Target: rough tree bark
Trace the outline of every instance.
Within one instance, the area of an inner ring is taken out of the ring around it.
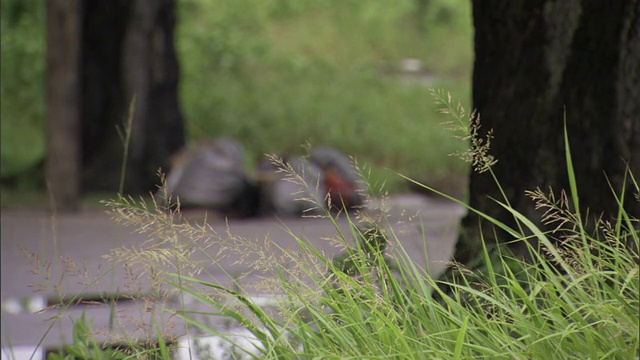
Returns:
[[[53,199],[53,206],[57,209],[63,211],[76,211],[80,190],[79,183],[80,165],[79,167],[80,151],[77,139],[79,135],[80,120],[79,103],[80,79],[77,72],[79,62],[81,26],[79,20],[81,0],[52,0],[47,2],[47,45],[46,66],[47,70],[46,85],[46,135],[47,157],[45,163],[45,175],[47,184]]]
[[[117,190],[123,155],[123,147],[115,127],[123,127],[129,104],[135,95],[135,107],[129,153],[127,163],[125,185],[125,192],[143,192],[153,190],[158,180],[156,172],[159,167],[167,168],[169,156],[184,145],[184,129],[178,99],[178,85],[179,71],[174,42],[174,30],[176,22],[176,0],[137,0],[99,1],[85,0],[83,27],[82,80],[83,104],[82,108],[83,160],[84,167],[83,184],[85,190]]]
[[[616,191],[620,191],[628,165],[638,179],[640,168],[640,12],[638,0],[615,1],[569,0],[528,1],[524,0],[473,0],[473,13],[475,32],[475,59],[473,79],[473,104],[481,115],[482,135],[491,128],[495,132],[490,151],[499,161],[493,169],[513,207],[531,219],[539,219],[541,214],[534,210],[533,202],[524,195],[524,190],[542,189],[569,190],[563,142],[564,109],[583,214],[587,207],[592,215],[616,216],[617,205],[607,182],[607,176]],[[470,175],[470,202],[472,206],[513,226],[512,218],[489,198],[503,199],[488,173]],[[479,218],[472,214],[463,221],[465,231],[458,246],[456,257],[458,261],[466,262],[478,248]],[[625,195],[627,210],[635,216],[640,215],[640,204],[629,190]],[[493,228],[484,223],[485,237],[494,238]]]

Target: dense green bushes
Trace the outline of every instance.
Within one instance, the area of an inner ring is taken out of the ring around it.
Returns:
[[[8,0],[1,3],[1,24],[0,35],[1,39],[0,84],[0,115],[1,177],[15,176],[38,164],[44,157],[44,114],[45,24],[44,1],[32,1]]]
[[[307,142],[332,145],[377,167],[389,167],[422,179],[432,179],[454,173],[465,173],[464,167],[445,156],[463,147],[444,134],[429,97],[427,86],[404,84],[393,71],[404,57],[423,60],[425,71],[438,83],[447,85],[467,97],[471,61],[471,30],[468,4],[455,1],[433,1],[424,21],[429,24],[423,32],[415,25],[415,1],[394,2],[393,6],[379,1],[345,2],[243,1],[220,7],[218,2],[187,1],[182,5],[179,48],[183,56],[183,80],[181,93],[192,137],[197,138],[222,134],[240,139],[252,154],[294,152],[301,152],[300,145]]]

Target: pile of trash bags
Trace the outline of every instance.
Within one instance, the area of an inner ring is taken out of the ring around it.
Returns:
[[[321,146],[310,149],[308,156],[265,157],[258,164],[256,171],[251,172],[247,169],[244,149],[238,141],[230,138],[219,138],[202,142],[194,146],[183,150],[172,159],[171,168],[165,179],[165,188],[158,192],[157,197],[162,193],[165,201],[179,202],[181,208],[201,208],[213,210],[226,217],[248,217],[273,214],[283,217],[306,215],[323,214],[328,210],[337,211],[350,210],[363,204],[367,189],[358,171],[347,156],[334,148]]]

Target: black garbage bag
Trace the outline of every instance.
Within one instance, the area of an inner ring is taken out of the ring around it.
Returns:
[[[174,201],[178,200],[182,207],[192,207],[213,209],[219,211],[226,215],[241,216],[248,216],[253,215],[257,212],[258,204],[258,193],[256,184],[249,178],[245,169],[245,162],[244,151],[240,143],[233,139],[227,138],[216,138],[218,139],[205,141],[192,148],[185,150],[178,155],[166,179],[167,192]]]
[[[326,191],[330,195],[332,205],[339,210],[357,207],[362,205],[368,189],[362,180],[359,172],[354,166],[349,158],[341,152],[333,148],[325,146],[320,146],[312,149],[310,153],[310,161],[320,167],[323,171]]]
[[[259,177],[261,181],[263,212],[285,217],[305,215],[317,215],[323,213],[325,189],[324,184],[324,176],[321,168],[301,157],[292,157],[287,159],[283,159],[281,164],[275,164],[269,159],[263,159],[259,165]]]

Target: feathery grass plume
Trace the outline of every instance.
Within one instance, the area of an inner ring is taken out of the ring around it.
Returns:
[[[42,281],[33,284],[29,284],[29,287],[33,288],[35,292],[44,292],[52,288],[54,289],[56,294],[61,297],[62,293],[58,290],[61,285],[62,278],[54,281],[52,274],[52,265],[50,261],[43,259],[34,252],[20,245],[19,247],[22,253],[27,259],[27,260],[31,265],[31,273],[42,278]]]
[[[570,230],[575,231],[579,220],[574,211],[572,211],[566,191],[561,190],[557,198],[554,192],[549,186],[548,193],[543,192],[539,187],[534,190],[526,190],[525,193],[528,197],[535,201],[535,209],[544,211],[541,218],[542,223],[546,225],[556,224],[552,232],[557,232],[566,225],[570,225]]]
[[[147,235],[149,239],[136,247],[119,247],[112,250],[105,258],[120,263],[132,265],[136,264],[145,265],[147,269],[153,268],[157,271],[178,271],[190,274],[198,274],[201,270],[201,262],[194,261],[189,257],[200,248],[205,249],[211,244],[206,241],[210,235],[206,233],[207,227],[196,228],[185,223],[181,223],[179,213],[175,210],[165,211],[165,208],[157,206],[154,199],[150,205],[142,197],[138,202],[130,197],[119,196],[117,200],[110,200],[105,202],[113,219],[121,225],[134,227],[136,233]],[[182,236],[189,236],[189,242],[182,241]]]
[[[192,255],[196,252],[203,253],[209,264],[218,264],[222,260],[229,257],[233,258],[237,263],[250,264],[252,271],[265,272],[272,275],[279,271],[290,279],[298,279],[303,269],[299,266],[288,266],[282,265],[293,261],[298,265],[302,264],[309,265],[304,259],[310,259],[308,254],[301,254],[291,251],[282,251],[267,235],[262,242],[238,236],[226,229],[225,236],[221,236],[206,221],[201,224],[193,224],[181,218],[179,206],[171,206],[170,201],[164,202],[168,206],[158,206],[154,198],[150,204],[143,199],[136,201],[130,198],[120,197],[116,200],[105,202],[116,220],[123,225],[135,227],[136,232],[148,235],[149,239],[136,248],[119,248],[112,251],[108,258],[118,263],[124,263],[141,267],[142,271],[151,274],[160,274],[165,278],[170,275],[177,275],[182,281],[206,272],[203,264],[192,259]],[[237,311],[238,303],[229,301],[229,294],[233,297],[246,292],[239,282],[244,274],[234,279],[234,285],[240,292],[230,292],[218,285],[211,288],[213,292],[209,295],[203,296],[201,287],[190,288],[192,284],[176,282],[175,289],[181,293],[188,293],[216,310],[211,314],[236,314],[232,317],[244,325],[260,319],[256,314],[240,315]],[[274,292],[280,290],[280,285],[268,276],[261,284],[261,290]],[[184,306],[176,313],[182,316],[188,312]]]
[[[464,161],[471,163],[474,170],[480,173],[487,171],[499,161],[494,156],[489,154],[490,147],[493,136],[493,130],[491,129],[487,132],[484,138],[479,137],[479,132],[481,127],[480,114],[475,111],[468,113],[459,101],[455,102],[450,94],[441,89],[430,89],[430,93],[435,99],[435,104],[442,106],[438,111],[443,114],[448,114],[454,119],[443,123],[454,135],[454,137],[464,141],[469,141],[470,145],[469,149],[465,151],[461,151],[450,154],[458,157]]]
[[[512,208],[509,199],[492,169],[498,160],[493,155],[489,154],[494,129],[489,129],[485,134],[484,138],[480,137],[480,114],[475,110],[470,113],[459,102],[455,102],[451,94],[441,89],[430,89],[430,93],[434,97],[436,104],[441,106],[439,112],[450,116],[453,120],[442,123],[459,139],[469,142],[469,147],[466,151],[450,154],[457,156],[462,160],[471,164],[473,171],[480,173],[489,172],[502,198],[494,201],[508,209]],[[485,214],[450,196],[416,181],[405,177],[405,178],[417,185],[464,206],[470,211],[487,220],[515,238],[525,238],[524,233],[526,228],[518,216],[514,216],[517,229],[512,229],[505,224]]]
[[[289,195],[296,196],[294,200],[305,205],[302,216],[311,218],[316,217],[321,218],[326,216],[325,208],[331,208],[331,198],[327,195],[323,200],[312,195],[315,194],[320,194],[321,185],[320,183],[321,179],[317,178],[315,183],[309,183],[308,178],[305,173],[305,169],[301,168],[298,170],[294,169],[292,165],[281,157],[273,154],[265,154],[267,160],[273,164],[277,168],[276,172],[284,175],[283,180],[292,183],[298,187],[297,191]],[[308,143],[306,146],[310,146]]]

